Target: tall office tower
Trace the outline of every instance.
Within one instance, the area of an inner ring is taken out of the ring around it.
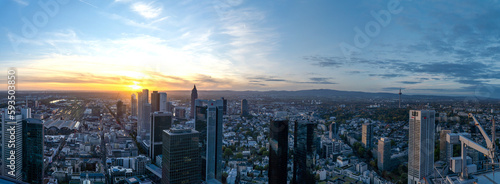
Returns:
[[[173,120],[172,115],[171,113],[163,112],[153,112],[155,113],[151,113],[151,123],[150,130],[151,134],[150,139],[151,144],[149,152],[149,155],[152,160],[153,163],[157,162],[156,161],[156,156],[162,154],[162,133],[163,131],[172,127]]]
[[[269,154],[269,173],[268,171],[269,184],[280,184],[287,183],[287,178],[288,144],[288,120],[273,120],[270,124],[270,138],[269,143],[270,147]]]
[[[42,183],[43,177],[43,171],[42,169],[44,165],[43,153],[44,149],[44,130],[43,123],[41,120],[29,118],[22,121],[23,138],[22,149],[23,153],[22,154],[23,163],[22,168],[22,173],[23,181],[30,183]]]
[[[316,150],[314,142],[314,128],[316,124],[307,120],[299,120],[295,122],[294,129],[294,148],[293,171],[293,175],[292,184],[304,184],[315,183],[315,177],[313,174],[315,164],[315,160]]]
[[[391,160],[391,142],[387,137],[383,137],[378,140],[378,154],[377,159],[378,163],[377,163],[379,170],[383,171],[386,170],[390,170],[391,163],[390,158]]]
[[[410,110],[409,119],[409,130],[408,171],[408,183],[424,183],[423,177],[427,177],[433,173],[434,157],[434,150],[435,142],[434,138],[435,126],[435,110]]]
[[[141,136],[143,139],[144,140],[149,140],[146,142],[149,142],[150,129],[151,122],[150,124],[151,104],[149,103],[144,103],[143,106],[142,115],[142,119],[141,124],[142,122],[141,129]]]
[[[196,130],[188,129],[181,129],[171,128],[167,130],[163,130],[163,136],[162,169],[162,177],[161,184],[178,184],[201,183],[200,169],[199,165],[200,161],[199,149],[198,145],[199,134]]]
[[[372,125],[369,123],[364,123],[362,126],[362,145],[366,148],[370,148],[372,147],[373,131]]]
[[[143,100],[143,96],[142,92],[138,92],[137,95],[138,93],[137,100],[138,98],[138,103],[137,107],[138,115],[137,113],[138,117],[138,123],[137,125],[139,129],[139,123],[142,117],[142,112]]]
[[[158,91],[153,91],[151,94],[151,112],[155,112],[160,110],[160,93],[159,95]]]
[[[133,116],[137,116],[137,99],[135,94],[132,94],[131,97],[131,115]]]
[[[143,103],[150,103],[149,100],[149,90],[147,89],[143,89],[143,93],[142,91],[143,97],[142,95],[143,99]]]
[[[202,177],[205,181],[216,180],[220,181],[222,173],[222,140],[223,108],[223,100],[195,100],[195,110],[196,114],[195,119],[195,129],[200,132],[200,138],[202,166]]]
[[[448,153],[447,149],[448,143],[446,139],[446,135],[449,133],[451,133],[451,130],[441,130],[440,135],[440,157],[439,155],[440,160],[447,162],[448,162],[447,158],[450,157],[451,157],[451,155],[449,156],[446,154]]]
[[[207,127],[207,109],[206,100],[197,99],[196,101],[195,99],[195,130],[199,132],[200,159],[201,161],[201,179],[205,181],[206,179],[206,149]]]
[[[22,108],[21,111],[22,119],[25,119],[32,118],[31,109],[32,108]]]
[[[329,138],[332,139],[337,138],[338,136],[338,124],[336,122],[332,122],[329,126]]]
[[[402,94],[401,89],[400,87],[399,94],[399,106],[397,107],[401,108],[401,96]]]
[[[197,90],[195,84],[194,86],[191,93],[191,107],[190,118],[194,118],[195,112],[195,100],[198,99],[198,95]]]
[[[167,97],[167,93],[163,92],[159,93],[160,97],[159,104],[160,102],[159,111],[163,112],[167,112],[168,102]]]
[[[117,114],[116,112],[116,118],[122,118],[124,113],[124,109],[122,109],[123,107],[123,102],[121,100],[117,100],[119,101],[116,103]]]
[[[227,115],[227,99],[226,99],[223,97],[221,97],[221,99],[223,102],[223,114],[226,115]]]
[[[244,98],[241,102],[241,116],[247,116],[249,115],[248,108],[248,101],[245,99]]]
[[[22,170],[23,162],[22,152],[23,146],[22,115],[16,115],[13,121],[9,119],[10,116],[6,113],[9,112],[5,109],[4,114],[2,120],[2,164],[3,176],[9,177],[17,180],[22,181]]]

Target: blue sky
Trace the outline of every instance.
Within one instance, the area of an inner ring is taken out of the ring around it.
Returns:
[[[192,1],[70,0],[44,0],[49,6],[39,5],[39,1],[17,0],[5,0],[0,2],[2,13],[0,20],[0,56],[1,68],[16,67],[19,75],[19,90],[125,90],[132,86],[161,90],[190,89],[194,83],[199,89],[216,90],[278,90],[329,89],[374,92],[395,92],[402,87],[405,94],[431,94],[493,96],[499,94],[500,25],[500,5],[498,1],[403,1],[388,0],[366,1],[261,1],[227,0]]]

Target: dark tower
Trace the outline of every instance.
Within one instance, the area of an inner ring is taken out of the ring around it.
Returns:
[[[151,94],[151,111],[152,113],[160,110],[160,93],[159,95],[158,91],[153,91]]]
[[[248,108],[248,101],[245,99],[244,98],[241,102],[241,116],[247,116],[249,115]]]
[[[195,100],[198,99],[198,95],[197,90],[195,84],[193,90],[192,88],[191,97],[191,105],[190,118],[194,118],[195,112]]]
[[[119,100],[116,105],[117,113],[116,112],[117,118],[122,118],[123,114],[124,114],[123,103],[121,100]]]
[[[22,157],[23,161],[22,172],[23,181],[30,183],[42,183],[43,177],[43,173],[42,169],[44,164],[43,156],[44,146],[44,130],[43,123],[41,120],[29,118],[22,121],[22,129],[23,133],[22,142],[23,142],[22,147],[23,156]]]
[[[269,170],[268,174],[269,180],[269,184],[280,184],[287,183],[287,165],[288,157],[287,159],[288,153],[288,120],[273,120],[270,124],[269,157]]]
[[[401,89],[400,87],[399,94],[399,108],[401,108],[401,96],[402,94]]]
[[[299,120],[295,122],[294,135],[294,146],[293,173],[292,184],[304,184],[315,183],[315,178],[313,174],[316,151],[314,140],[314,128],[316,124],[307,120]]]

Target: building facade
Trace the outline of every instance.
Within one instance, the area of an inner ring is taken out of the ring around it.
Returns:
[[[378,148],[377,165],[379,169],[379,170],[383,171],[386,170],[390,170],[391,166],[391,142],[387,137],[383,137],[378,140]]]
[[[410,184],[424,183],[423,178],[427,177],[433,173],[434,158],[435,134],[435,110],[410,110],[409,119],[409,141],[408,164],[408,183]]]
[[[315,164],[315,160],[316,150],[314,142],[314,128],[316,124],[307,120],[299,120],[295,122],[294,129],[294,144],[293,175],[292,184],[304,184],[315,183],[315,177],[313,174]]]
[[[156,161],[156,156],[160,155],[162,154],[163,134],[163,130],[167,130],[171,128],[172,127],[173,119],[172,114],[167,112],[153,112],[155,113],[151,113],[151,123],[150,130],[151,134],[150,139],[151,144],[149,152],[149,157],[151,158],[153,163],[157,162]]]
[[[287,177],[288,171],[287,173],[288,150],[288,120],[274,120],[270,122],[269,158],[269,173],[268,171],[269,184],[278,184],[287,183]]]
[[[188,129],[178,129],[172,128],[167,130],[163,130],[163,142],[162,175],[162,184],[182,184],[201,183],[200,169],[199,165],[200,159],[198,144],[199,134],[196,130]]]
[[[373,131],[372,125],[369,123],[364,123],[362,126],[362,145],[366,148],[370,148],[372,147]]]

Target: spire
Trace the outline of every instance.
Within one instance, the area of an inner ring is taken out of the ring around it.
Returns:
[[[196,87],[196,86],[195,84],[193,90],[197,90]]]

